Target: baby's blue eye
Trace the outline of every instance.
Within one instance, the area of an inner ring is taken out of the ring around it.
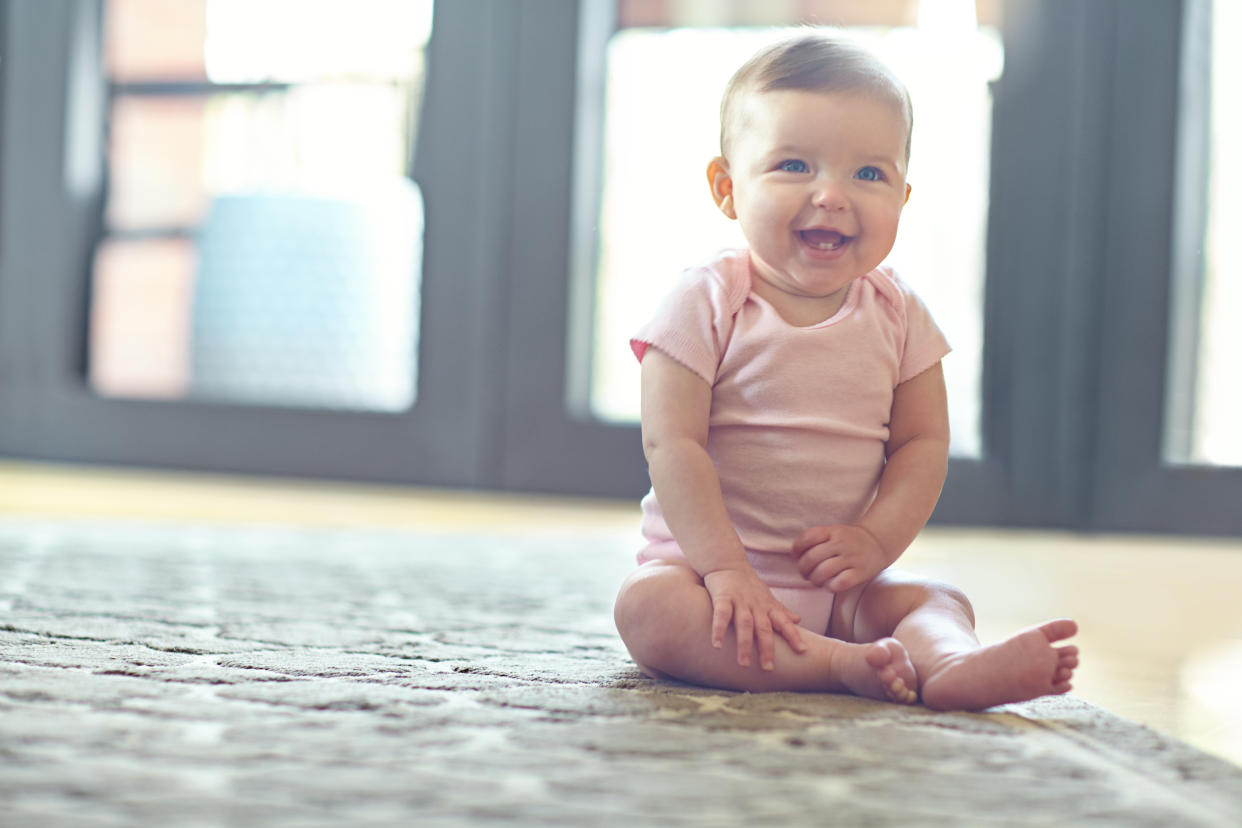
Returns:
[[[782,162],[777,166],[780,171],[799,173],[807,172],[809,168],[805,162],[795,159],[790,159]]]
[[[862,168],[856,173],[856,177],[862,180],[869,181],[881,181],[884,177],[883,172],[879,169],[873,166],[867,166]]]

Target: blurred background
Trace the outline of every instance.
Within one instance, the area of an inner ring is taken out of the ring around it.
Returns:
[[[895,67],[916,100],[911,199],[891,261],[930,306],[955,347],[947,361],[955,466],[938,519],[950,523],[1239,534],[1242,395],[1230,372],[1241,343],[1229,310],[1242,307],[1239,255],[1224,239],[1239,210],[1225,195],[1242,174],[1226,148],[1241,138],[1237,105],[1221,81],[1240,71],[1227,39],[1242,30],[1235,4],[1207,0],[1077,3],[1066,0],[732,0],[456,0],[56,0],[3,3],[3,182],[0,198],[0,453],[24,458],[631,498],[647,485],[636,436],[637,368],[626,341],[681,269],[740,239],[707,198],[703,171],[717,149],[719,93],[733,69],[762,43],[801,25],[832,25],[853,35]]]
[[[1037,547],[1031,567],[1063,548],[1095,551],[1101,591],[1127,560],[1162,574],[1202,570],[1209,583],[1183,585],[1182,600],[1228,586],[1242,555],[1242,398],[1235,365],[1242,350],[1242,255],[1225,237],[1242,219],[1229,190],[1241,185],[1242,113],[1227,80],[1241,77],[1242,6],[1230,0],[184,0],[0,0],[0,459],[0,510],[95,514],[103,490],[129,515],[198,492],[85,471],[91,467],[224,473],[232,482],[198,502],[198,513],[277,516],[316,521],[287,501],[311,501],[331,515],[353,515],[350,496],[329,507],[289,480],[406,487],[375,494],[362,520],[387,520],[420,498],[508,492],[480,509],[513,521],[512,497],[558,496],[541,520],[569,520],[583,497],[626,522],[648,484],[637,432],[637,369],[626,342],[682,268],[740,239],[709,199],[703,170],[717,150],[719,96],[731,72],[761,44],[803,25],[839,27],[892,64],[914,96],[913,192],[891,260],[930,306],[955,348],[946,362],[953,431],[952,469],[934,524],[1060,533],[1004,536]],[[1209,599],[1206,621],[1228,655],[1193,663],[1219,687],[1240,676],[1242,622]],[[938,534],[944,549],[989,545]],[[260,495],[264,481],[285,481],[287,495]]]

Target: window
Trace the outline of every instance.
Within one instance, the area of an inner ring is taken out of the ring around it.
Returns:
[[[607,43],[602,193],[598,214],[594,325],[589,413],[606,421],[635,422],[638,417],[638,366],[625,344],[681,269],[707,257],[716,249],[743,244],[735,224],[718,215],[708,196],[703,170],[718,149],[720,95],[731,73],[763,44],[788,34],[798,22],[842,20],[842,3],[805,3],[798,16],[770,3],[736,4],[726,13],[712,7],[666,7],[657,15],[647,3],[621,2],[617,11],[621,26]],[[895,68],[915,99],[915,126],[909,178],[915,192],[904,213],[897,247],[889,260],[929,305],[955,346],[955,354],[946,362],[955,455],[980,457],[980,388],[982,357],[984,263],[987,220],[991,122],[990,84],[1002,73],[1003,49],[994,20],[978,21],[974,2],[906,4],[899,13],[890,5],[857,6],[845,30]]]
[[[1242,306],[1242,257],[1228,239],[1228,229],[1242,224],[1242,212],[1229,194],[1242,185],[1242,164],[1232,148],[1242,145],[1242,110],[1224,79],[1242,76],[1242,59],[1231,46],[1242,33],[1242,10],[1234,3],[1194,2],[1187,4],[1183,41],[1177,204],[1173,268],[1174,287],[1170,304],[1172,332],[1166,407],[1165,459],[1172,463],[1224,466],[1242,466],[1242,434],[1235,425],[1242,420],[1242,394],[1235,379],[1237,355],[1242,353],[1242,334],[1232,318]]]
[[[1221,0],[1191,0],[1185,3],[1154,6],[1137,16],[1117,15],[1116,33],[1118,54],[1131,57],[1125,72],[1118,72],[1112,114],[1114,125],[1104,243],[1108,255],[1101,295],[1100,390],[1091,523],[1108,528],[1242,534],[1242,469],[1230,431],[1237,404],[1232,355],[1237,352],[1236,325],[1228,324],[1239,308],[1234,265],[1220,229],[1229,225],[1231,207],[1220,197],[1238,177],[1227,145],[1239,112],[1228,90],[1234,67],[1229,37],[1238,31],[1235,5]]]
[[[412,406],[416,395],[417,332],[422,230],[422,195],[409,179],[431,20],[430,0],[312,0],[184,0],[109,0],[104,7],[103,62],[107,77],[107,177],[100,238],[93,255],[88,372],[92,388],[102,395],[399,411]]]
[[[485,393],[497,385],[498,330],[490,306],[506,251],[477,228],[501,226],[505,205],[478,202],[500,176],[509,120],[504,60],[511,29],[506,10],[464,0],[434,6],[412,0],[185,2],[50,0],[38,3],[1,3],[0,140],[0,453],[14,457],[445,485],[495,486],[497,410]],[[223,340],[250,344],[201,388],[193,347]],[[349,260],[348,279],[323,278],[323,228],[354,240],[330,253]],[[361,286],[356,257],[372,257],[385,274]],[[264,365],[278,336],[299,343],[293,355]],[[306,365],[335,378],[327,389],[310,385]],[[359,356],[347,334],[364,328],[371,339]],[[434,237],[420,232],[413,187]],[[303,347],[316,339],[334,341],[328,354]],[[368,366],[361,378],[330,363]],[[135,37],[155,48],[148,55],[133,46]],[[142,151],[149,136],[159,153]],[[360,30],[369,49],[355,48]]]

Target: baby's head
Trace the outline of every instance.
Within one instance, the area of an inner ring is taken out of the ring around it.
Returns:
[[[765,48],[740,68],[729,84],[722,104],[721,155],[708,162],[707,177],[715,203],[724,215],[738,222],[748,247],[754,290],[788,318],[825,320],[838,310],[850,283],[880,265],[893,248],[903,208],[911,190],[906,180],[913,110],[906,89],[876,57],[847,41],[810,33]]]
[[[913,123],[912,102],[906,89],[887,66],[869,52],[845,39],[822,34],[806,33],[773,44],[761,50],[738,69],[726,88],[721,105],[720,132],[721,156],[729,158],[732,136],[743,127],[743,102],[747,95],[783,90],[827,93],[842,92],[866,94],[891,103],[901,114],[907,126],[905,152],[908,163]]]

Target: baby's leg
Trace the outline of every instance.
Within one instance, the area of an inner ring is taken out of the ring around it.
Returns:
[[[669,677],[695,684],[740,691],[815,691],[848,692],[884,700],[908,703],[914,701],[915,672],[902,645],[892,637],[866,644],[847,643],[803,630],[806,653],[796,653],[781,636],[776,636],[775,667],[769,671],[738,664],[735,631],[731,625],[722,648],[711,646],[711,599],[700,577],[690,567],[673,561],[652,561],[639,568],[622,586],[613,612],[620,635],[640,669],[657,678]]]
[[[851,640],[860,641],[892,635],[906,647],[918,675],[922,701],[931,709],[979,710],[996,705],[1068,692],[1073,671],[1078,666],[1077,647],[1052,645],[1077,633],[1077,624],[1064,618],[1029,628],[1001,642],[983,647],[975,636],[973,611],[966,597],[953,587],[888,571],[873,581],[857,597]]]

